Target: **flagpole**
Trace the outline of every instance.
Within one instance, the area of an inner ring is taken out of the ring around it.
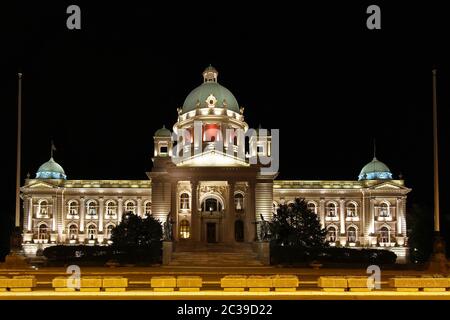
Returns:
[[[20,194],[21,172],[21,138],[22,116],[22,73],[18,73],[18,112],[17,135],[17,149],[16,162],[17,160],[16,167],[16,190],[15,225],[16,228],[20,228]]]
[[[432,69],[433,79],[433,144],[434,190],[434,235],[433,252],[430,258],[428,269],[429,272],[438,272],[442,274],[446,274],[448,270],[447,265],[445,242],[442,237],[440,231],[439,192],[438,157],[438,141],[437,118],[437,92],[436,69]]]

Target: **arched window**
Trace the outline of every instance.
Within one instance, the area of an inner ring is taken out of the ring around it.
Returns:
[[[330,242],[335,242],[336,240],[336,228],[332,226],[330,226],[327,230],[327,240]]]
[[[390,213],[389,215],[389,209],[390,209],[388,204],[386,202],[382,202],[380,205],[380,211],[379,216],[382,217],[389,217]]]
[[[94,201],[90,201],[88,204],[87,209],[88,209],[87,211],[88,215],[93,216],[97,215],[97,203]]]
[[[145,206],[145,214],[151,215],[152,213],[152,204],[150,201],[146,203]]]
[[[78,203],[75,201],[70,201],[68,207],[68,214],[73,216],[78,214]]]
[[[72,223],[69,227],[69,239],[72,240],[76,240],[78,237],[78,229],[77,225],[73,224]]]
[[[327,216],[330,217],[336,217],[337,215],[337,207],[335,203],[331,202],[329,204],[328,202],[327,211]]]
[[[389,243],[390,241],[390,232],[388,228],[384,226],[380,229],[380,242],[383,243]]]
[[[182,220],[180,223],[180,237],[183,239],[188,239],[190,236],[190,225],[188,220]]]
[[[182,193],[180,196],[180,209],[188,209],[190,208],[189,203],[189,194],[186,193]]]
[[[238,211],[242,211],[244,208],[244,196],[240,193],[238,193],[234,195],[235,210]]]
[[[309,210],[315,213],[317,213],[317,208],[315,203],[313,202],[308,202],[307,206]]]
[[[113,228],[114,230],[114,225],[108,225],[106,229],[106,237],[107,239],[111,239],[112,233]]]
[[[132,201],[128,201],[125,206],[126,212],[130,212],[135,213],[136,207],[134,202]]]
[[[108,216],[112,216],[116,215],[117,211],[117,206],[115,202],[113,201],[108,201],[106,205],[106,215]]]
[[[213,212],[222,211],[222,206],[221,202],[214,198],[207,198],[201,203],[202,212]]]
[[[43,215],[47,215],[48,213],[48,202],[45,200],[41,200],[39,203],[38,210],[38,214]]]
[[[38,239],[43,240],[48,239],[48,235],[49,231],[47,224],[43,223],[38,227]]]
[[[97,229],[95,225],[92,224],[88,226],[88,239],[91,240],[95,240],[97,236]]]
[[[348,240],[348,242],[352,243],[356,242],[357,236],[356,228],[351,226],[351,228],[350,226],[347,230]]]
[[[347,206],[347,217],[356,217],[357,215],[357,208],[355,204],[356,203],[350,202]]]

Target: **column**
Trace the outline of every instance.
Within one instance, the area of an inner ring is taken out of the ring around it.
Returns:
[[[28,232],[32,232],[33,213],[33,200],[32,196],[29,196],[28,201],[29,201],[28,206],[28,219],[27,224],[28,222],[27,228]]]
[[[234,199],[235,185],[235,181],[231,180],[229,182],[228,180],[229,189],[229,193],[228,206],[227,215],[225,216],[224,225],[224,240],[230,242],[234,242],[234,236],[235,206]]]
[[[52,199],[52,206],[51,210],[52,218],[52,233],[55,232],[56,232],[57,218],[57,200],[56,196],[53,196]]]
[[[123,210],[123,199],[124,198],[120,197],[118,199],[118,223],[120,224],[122,220]]]
[[[85,197],[80,197],[79,216],[80,214],[80,224],[79,231],[83,233],[84,231],[85,212]]]
[[[325,200],[324,198],[320,198],[319,207],[319,213],[320,221],[323,229],[324,227],[325,229],[325,218],[326,214],[325,209]]]
[[[137,202],[137,214],[140,218],[141,217],[143,216],[142,211],[143,213],[142,208],[142,198],[140,197],[138,197]]]
[[[396,211],[397,227],[396,234],[399,235],[402,233],[402,221],[401,221],[403,216],[402,207],[402,200],[399,196],[396,200]]]
[[[369,233],[374,234],[375,232],[375,214],[374,216],[375,210],[375,199],[371,198],[370,201],[369,224]]]
[[[256,221],[258,221],[261,219],[256,215],[255,208],[255,182],[251,181],[250,180],[247,195],[247,204],[245,214],[244,232],[245,232],[244,238],[245,242],[252,242],[257,240],[256,231]]]
[[[178,235],[179,231],[178,230],[179,226],[178,215],[178,208],[179,206],[177,202],[178,198],[178,181],[172,181],[171,186],[171,192],[170,217],[173,219],[174,223],[173,229],[172,236],[175,241],[178,240]]]
[[[200,241],[201,237],[201,226],[200,213],[198,210],[198,181],[191,181],[192,206],[191,213],[191,239],[194,241]]]
[[[99,230],[98,228],[99,233],[101,233],[103,232],[104,214],[104,199],[105,198],[101,197],[99,199]]]
[[[340,235],[345,234],[345,199],[340,199],[340,211],[339,209],[340,217]]]

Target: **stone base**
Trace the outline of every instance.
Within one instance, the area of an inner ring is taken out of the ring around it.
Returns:
[[[80,288],[80,292],[100,292],[100,288]]]
[[[173,292],[174,290],[174,288],[153,288],[153,291],[156,292]]]
[[[418,292],[419,290],[419,288],[395,288],[395,291],[400,292]]]
[[[278,292],[295,292],[296,290],[296,288],[275,288],[275,291]]]
[[[270,290],[270,288],[249,288],[249,291],[252,292],[269,292]]]
[[[13,292],[30,292],[33,290],[30,288],[10,288],[10,291]]]
[[[199,292],[200,290],[200,288],[179,288],[179,291],[184,292]]]
[[[5,261],[4,263],[0,263],[0,268],[5,269],[26,269],[30,268],[30,266],[27,262],[27,261],[26,257],[20,254],[21,253],[11,252],[10,254],[5,257]]]
[[[365,288],[350,288],[349,291],[354,292],[371,292],[372,290],[373,289]]]
[[[446,288],[423,288],[423,291],[426,292],[445,292],[446,290]]]
[[[224,288],[222,289],[226,292],[244,292],[245,290],[245,288]]]
[[[322,288],[322,291],[327,292],[344,292],[347,290],[344,288]]]
[[[171,262],[172,258],[173,249],[174,249],[172,241],[163,241],[163,246],[162,251],[163,249],[162,259],[162,263],[163,265],[167,265]]]
[[[125,292],[126,290],[126,288],[104,288],[105,292]]]
[[[264,265],[270,265],[270,242],[268,241],[258,241],[253,244],[254,247],[257,254],[258,260]]]
[[[75,292],[75,288],[60,287],[58,288],[54,288],[54,291],[57,292]]]

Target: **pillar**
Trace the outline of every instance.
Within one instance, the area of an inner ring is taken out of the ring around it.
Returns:
[[[252,242],[256,240],[256,221],[261,220],[257,216],[255,209],[255,184],[252,180],[249,184],[247,195],[247,204],[245,214],[244,233],[244,242]]]
[[[200,241],[201,229],[200,213],[198,210],[198,181],[192,181],[191,184],[192,203],[191,216],[191,239],[194,241]]]
[[[229,190],[228,206],[227,215],[225,216],[224,227],[224,241],[229,242],[234,242],[234,235],[235,229],[234,231],[235,213],[234,193],[235,191],[235,181],[231,180],[229,182],[228,180]]]
[[[84,229],[85,215],[85,197],[80,197],[80,203],[79,210],[80,222],[79,231],[83,233],[84,233]]]
[[[101,233],[103,232],[104,216],[104,199],[105,198],[101,197],[99,199],[99,226],[98,230],[100,234]]]
[[[120,224],[122,220],[123,210],[123,199],[124,198],[120,197],[118,199],[118,212],[117,210],[118,218],[118,223]]]
[[[402,209],[402,200],[399,196],[396,200],[396,219],[397,225],[396,229],[396,234],[399,235],[402,233],[402,218],[403,214]]]
[[[138,197],[137,202],[137,214],[139,217],[143,217],[142,210],[142,198],[140,197]]]
[[[345,234],[345,201],[344,199],[340,199],[339,217],[340,221],[340,235]]]
[[[57,198],[58,197],[54,196],[52,198],[52,208],[51,212],[52,218],[52,232],[56,232],[57,231],[56,227],[57,225],[57,211],[58,213],[57,206]]]
[[[369,232],[370,234],[374,234],[375,232],[375,199],[371,198],[370,201],[369,224]]]
[[[320,221],[323,229],[324,227],[325,229],[325,218],[326,214],[325,209],[325,202],[324,198],[320,198],[319,207],[319,213]]]
[[[33,200],[32,196],[29,196],[28,199],[29,203],[28,204],[28,215],[27,228],[28,232],[32,232],[33,213]]]
[[[179,226],[178,217],[178,206],[177,202],[178,194],[178,181],[173,181],[171,184],[171,198],[170,215],[173,220],[175,225],[173,228],[173,233],[172,235],[173,239],[178,240],[178,235],[179,231],[178,230]]]

